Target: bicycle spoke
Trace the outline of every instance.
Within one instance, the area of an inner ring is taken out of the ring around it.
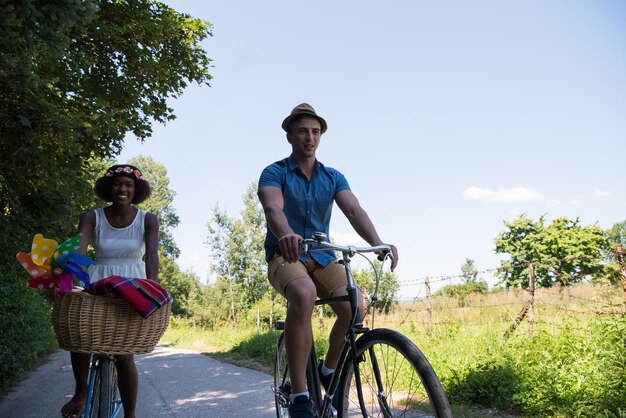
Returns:
[[[360,382],[355,382],[354,378],[353,367],[350,361],[346,365],[340,385],[340,408],[343,412],[343,416],[350,417],[363,416],[357,395],[357,384],[362,387],[365,405],[363,405],[368,417],[450,417],[449,406],[436,376],[419,350],[406,338],[391,330],[370,330],[371,335],[362,337],[357,352],[361,360],[359,364]],[[425,384],[431,386],[427,391]]]

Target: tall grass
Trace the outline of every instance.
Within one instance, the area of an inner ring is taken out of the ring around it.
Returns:
[[[503,410],[519,416],[572,417],[626,417],[626,317],[621,312],[621,295],[616,287],[585,284],[571,288],[543,290],[536,293],[534,320],[532,324],[525,320],[511,333],[513,321],[522,307],[527,303],[528,295],[523,290],[472,296],[461,301],[450,298],[434,298],[432,305],[432,333],[424,301],[404,304],[388,315],[374,317],[374,326],[394,328],[407,336],[424,352],[436,371],[454,407],[473,406]],[[271,371],[276,332],[249,326],[229,326],[209,331],[190,327],[182,320],[173,320],[162,341],[231,359],[247,366]],[[318,355],[322,356],[328,346],[326,340],[333,319],[316,315],[314,323]],[[460,412],[457,416],[470,416]]]

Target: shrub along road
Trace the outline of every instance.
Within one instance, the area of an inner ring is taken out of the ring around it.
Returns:
[[[204,417],[275,417],[275,412],[271,387],[273,379],[267,374],[231,365],[192,351],[158,346],[153,353],[136,356],[139,379],[138,418],[148,418],[160,416],[185,418]],[[0,399],[0,417],[12,416],[40,418],[60,416],[60,408],[73,394],[74,383],[69,353],[65,351],[56,351],[24,380]]]

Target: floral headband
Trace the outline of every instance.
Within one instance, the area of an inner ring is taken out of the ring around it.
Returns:
[[[111,177],[119,175],[129,175],[134,177],[139,180],[145,180],[140,170],[135,168],[131,166],[119,166],[109,169],[106,173],[106,177]]]

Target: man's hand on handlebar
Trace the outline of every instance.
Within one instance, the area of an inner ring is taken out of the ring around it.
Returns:
[[[299,260],[300,254],[300,244],[303,239],[300,235],[293,233],[284,235],[278,240],[278,244],[280,253],[284,260],[290,263],[293,263]]]
[[[391,264],[390,268],[393,272],[398,262],[398,254],[397,249],[394,245],[390,245],[391,249]],[[378,259],[382,261],[383,259],[384,261],[385,253],[381,252],[378,252]]]

